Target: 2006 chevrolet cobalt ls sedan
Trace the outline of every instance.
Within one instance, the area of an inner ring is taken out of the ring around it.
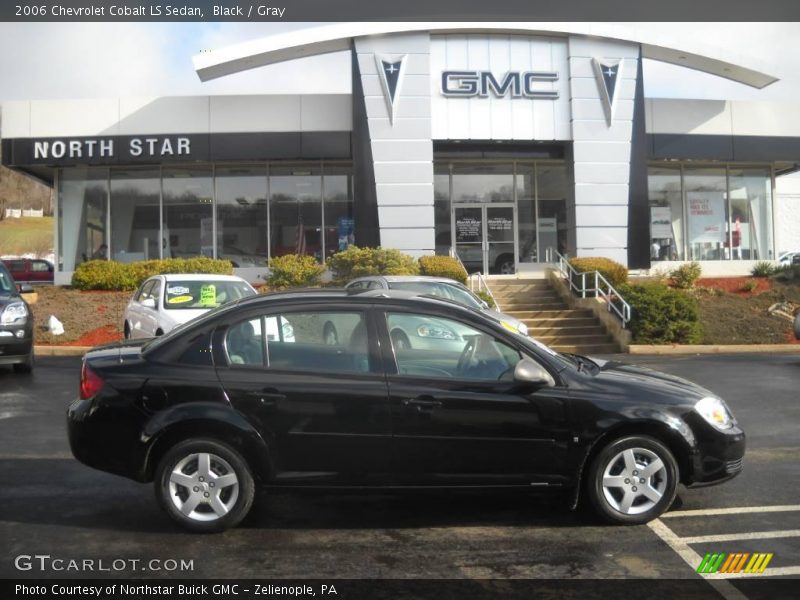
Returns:
[[[583,496],[609,521],[626,524],[645,523],[671,507],[678,483],[703,486],[728,480],[741,470],[746,438],[723,400],[707,390],[679,378],[615,362],[558,353],[507,328],[485,314],[443,299],[384,289],[353,294],[339,289],[266,295],[235,301],[157,339],[97,347],[84,357],[79,396],[68,409],[68,427],[72,452],[84,464],[143,482],[154,481],[157,498],[164,510],[183,527],[198,531],[220,531],[238,524],[252,507],[255,486],[496,486],[568,491],[573,508]],[[409,322],[409,316],[422,323],[402,347],[394,347],[390,333],[397,322]],[[325,339],[324,324],[333,320],[341,325],[336,345]]]

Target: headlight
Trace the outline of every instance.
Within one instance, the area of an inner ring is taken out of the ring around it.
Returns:
[[[458,336],[453,332],[445,328],[422,325],[418,327],[417,332],[420,337],[424,337],[431,338],[449,340],[457,340]]]
[[[6,325],[15,324],[23,324],[26,322],[28,314],[28,310],[25,304],[21,302],[16,302],[7,305],[4,310],[0,314],[0,324]]]
[[[730,429],[733,425],[733,417],[726,405],[722,400],[714,397],[705,397],[696,403],[694,409],[711,425],[720,430],[725,430]]]

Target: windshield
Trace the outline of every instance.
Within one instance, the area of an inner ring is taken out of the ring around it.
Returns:
[[[215,308],[231,301],[254,295],[255,291],[244,282],[211,280],[188,281],[167,281],[164,299],[164,307],[169,310],[204,309]]]
[[[15,291],[15,286],[13,281],[10,275],[5,268],[0,267],[0,294],[4,295],[8,295]]]
[[[395,289],[413,291],[423,294],[431,295],[445,298],[474,309],[482,310],[484,307],[481,302],[468,291],[457,286],[457,285],[431,281],[409,281],[405,282],[389,282],[389,289]]]

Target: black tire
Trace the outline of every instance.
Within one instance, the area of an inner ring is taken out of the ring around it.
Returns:
[[[391,330],[390,337],[393,345],[395,349],[411,349],[411,344],[409,339],[407,335],[402,330],[398,329]]]
[[[630,436],[615,440],[604,447],[591,463],[587,474],[586,489],[590,502],[598,514],[606,521],[617,524],[643,524],[657,518],[671,506],[675,497],[679,480],[679,468],[673,455],[665,445],[650,436]],[[660,459],[662,467],[650,477],[646,477],[648,464],[655,464],[653,457]],[[634,470],[630,472],[625,453],[628,449],[633,451]],[[620,486],[604,486],[604,477],[608,468],[610,477]],[[628,504],[629,508],[625,511],[627,498],[633,498],[633,502]]]
[[[163,330],[159,329],[158,328],[155,332],[155,336],[158,337],[163,335]]]
[[[255,485],[250,469],[245,460],[237,451],[218,441],[207,439],[193,439],[179,443],[167,452],[158,465],[154,481],[156,497],[160,505],[171,518],[182,527],[191,531],[203,533],[220,532],[233,527],[240,523],[248,513],[253,504]],[[200,469],[192,470],[193,463],[200,467],[193,457],[202,454],[209,454],[212,476],[201,483],[197,480],[198,486],[205,484],[205,493],[201,487],[197,493],[184,486],[177,485],[173,488],[170,480],[174,471],[183,461],[186,465],[180,474],[189,473],[188,477],[196,479],[202,478]],[[181,511],[177,503],[183,503],[186,507],[192,493],[197,494],[215,494],[222,505],[227,505],[227,512],[221,516],[212,509],[211,501],[200,500],[187,516]],[[236,477],[238,487],[235,491],[232,486],[221,488],[214,490],[213,481],[218,477],[232,474]],[[174,500],[172,490],[175,489]]]
[[[25,361],[26,362],[14,364],[13,367],[14,372],[18,374],[29,374],[32,372],[34,364],[34,353],[32,348],[29,354]]]
[[[339,345],[339,341],[338,332],[335,326],[330,322],[326,322],[323,328],[323,339],[326,345]]]
[[[124,324],[123,333],[124,335],[124,339],[130,339],[131,335],[130,327],[128,322],[126,321]]]

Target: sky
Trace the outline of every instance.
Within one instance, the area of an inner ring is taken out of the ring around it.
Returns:
[[[204,83],[200,82],[193,70],[191,57],[202,50],[215,49],[279,32],[320,25],[307,23],[0,23],[0,102],[11,100],[137,96],[326,92],[350,93],[350,58],[347,52],[320,56],[261,68]],[[709,75],[653,61],[644,61],[645,94],[649,97],[662,97],[796,101],[800,96],[800,23],[655,23],[637,25],[642,29],[676,34],[756,59],[781,80],[760,91]]]

